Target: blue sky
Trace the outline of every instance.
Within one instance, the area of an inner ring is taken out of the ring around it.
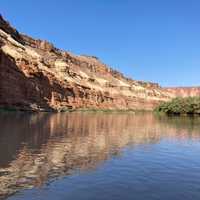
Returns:
[[[98,57],[105,63],[122,72],[133,79],[157,82],[163,86],[191,86],[200,85],[200,0],[55,0],[1,0],[0,5],[0,13],[20,31],[34,37],[48,40],[52,42],[56,47],[67,50],[77,54],[83,54],[94,55]]]

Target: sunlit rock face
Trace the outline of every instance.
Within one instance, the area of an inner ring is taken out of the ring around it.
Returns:
[[[24,188],[40,187],[49,180],[59,177],[65,176],[72,173],[77,170],[91,170],[100,165],[111,157],[116,156],[120,156],[124,147],[128,146],[134,148],[140,145],[156,143],[164,138],[184,140],[186,138],[199,138],[199,118],[191,123],[190,118],[178,118],[156,117],[151,114],[141,114],[137,115],[131,114],[118,114],[70,113],[46,114],[2,113],[0,116],[0,126],[1,128],[0,137],[0,197],[4,197],[17,191]]]
[[[165,101],[169,99],[168,94],[162,90],[158,84],[139,81],[135,81],[124,76],[124,75],[102,63],[97,57],[83,55],[79,57],[68,52],[57,49],[50,43],[46,41],[34,39],[28,36],[19,33],[13,28],[0,16],[0,107],[11,108],[25,110],[64,110],[70,108],[83,108],[106,109],[141,109],[150,110],[161,101]]]
[[[173,87],[169,88],[163,88],[163,91],[170,93],[168,94],[171,95],[173,97],[191,97],[200,96],[200,87]]]

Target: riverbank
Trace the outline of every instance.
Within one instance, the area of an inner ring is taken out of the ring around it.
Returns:
[[[74,112],[95,112],[100,113],[98,112],[107,113],[145,113],[149,112],[148,113],[152,112],[151,110],[137,109],[95,109],[85,108],[73,109],[69,109],[53,110],[54,109],[48,110],[42,110],[44,109],[38,110],[17,109],[11,108],[0,108],[0,112],[18,112],[41,113],[62,113],[69,112],[67,113]]]
[[[200,116],[200,97],[188,97],[184,98],[178,97],[179,98],[175,98],[168,102],[161,103],[158,107],[156,107],[154,111],[158,113],[164,113],[170,115],[195,115]]]

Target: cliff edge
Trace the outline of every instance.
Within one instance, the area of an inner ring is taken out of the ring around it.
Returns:
[[[97,57],[84,55],[80,56],[55,48],[54,45],[46,41],[31,38],[31,37],[21,34],[0,16],[0,108],[7,108],[21,110],[44,111],[60,111],[68,109],[86,108],[99,109],[136,109],[151,110],[159,103],[170,99],[169,91],[163,89],[157,84],[129,79],[119,72],[109,67],[100,61]]]

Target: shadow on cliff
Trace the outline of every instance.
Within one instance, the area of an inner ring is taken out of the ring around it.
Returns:
[[[34,72],[31,77],[27,77],[19,68],[16,64],[14,59],[6,54],[0,49],[0,108],[12,109],[23,110],[37,110],[41,108],[47,111],[53,111],[49,104],[49,100],[51,100],[53,91],[64,92],[62,87],[59,85],[54,83],[53,86],[50,82],[47,76],[46,76],[41,72]]]

